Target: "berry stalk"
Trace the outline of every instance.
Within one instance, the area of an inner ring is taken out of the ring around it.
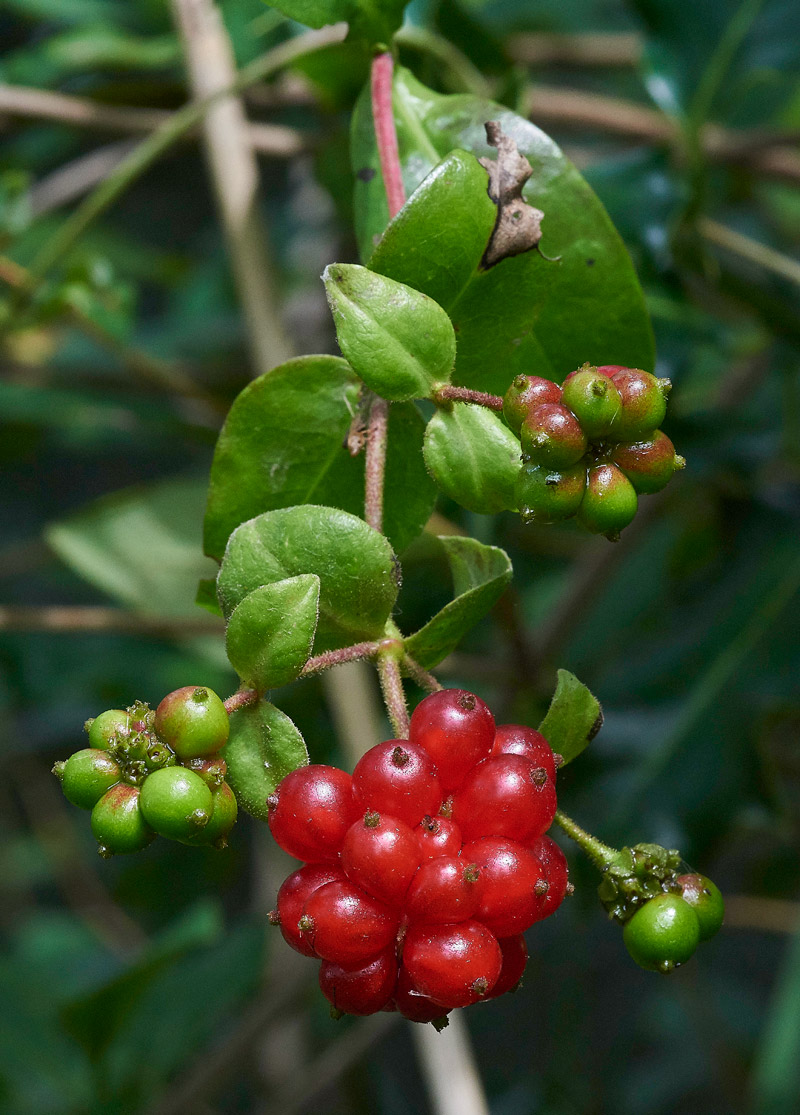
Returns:
[[[620,851],[604,843],[587,832],[560,809],[556,813],[554,819],[559,826],[588,856],[599,870],[603,871],[618,858]]]
[[[503,397],[464,387],[447,385],[436,390],[431,397],[433,402],[439,405],[458,401],[481,406],[499,413],[503,411],[504,401]]]

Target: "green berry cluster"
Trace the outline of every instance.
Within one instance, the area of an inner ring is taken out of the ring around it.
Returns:
[[[139,701],[126,710],[110,709],[86,723],[90,746],[55,764],[53,772],[59,778],[65,796],[74,805],[91,810],[91,825],[102,857],[135,852],[147,846],[157,834],[186,844],[225,847],[226,837],[237,818],[237,801],[225,778],[228,768],[219,752],[228,740],[229,718],[222,700],[207,687],[186,686],[165,696],[155,711]]]
[[[699,874],[685,874],[677,877],[673,890],[658,894],[646,901],[625,924],[623,932],[624,943],[635,962],[644,969],[668,972],[681,965],[693,955],[699,944],[714,936],[723,924],[724,903],[721,893],[711,880]]]
[[[566,377],[562,386],[537,376],[517,375],[503,399],[503,415],[510,428],[520,436],[523,460],[516,487],[517,504],[525,522],[550,524],[576,516],[587,529],[615,540],[636,514],[639,495],[661,491],[676,470],[685,466],[669,438],[658,428],[665,415],[670,382],[641,370],[612,365],[596,367],[586,364]]]

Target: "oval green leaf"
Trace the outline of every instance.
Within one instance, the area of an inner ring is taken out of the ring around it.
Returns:
[[[557,686],[548,711],[538,730],[544,735],[554,752],[562,756],[564,765],[572,761],[585,749],[601,728],[603,717],[601,706],[586,686],[567,670],[558,669]]]
[[[227,780],[235,793],[239,806],[258,819],[266,821],[268,816],[267,799],[283,777],[295,769],[308,763],[308,754],[303,737],[291,719],[269,702],[261,701],[255,705],[240,709],[230,715],[230,736],[222,753],[227,765]]]
[[[261,586],[304,574],[316,574],[320,580],[319,620],[314,647],[317,652],[380,636],[396,599],[398,589],[395,557],[387,539],[357,517],[334,508],[307,505],[267,512],[239,526],[231,535],[217,581],[218,596],[225,616],[229,617],[246,596]]]
[[[516,509],[515,485],[521,464],[520,442],[493,411],[476,405],[455,402],[450,409],[440,408],[427,425],[423,449],[425,462],[437,484],[445,494],[467,509],[482,514],[495,514],[501,511]]]
[[[256,689],[262,695],[266,690],[287,684],[298,676],[311,652],[318,619],[320,585],[319,578],[313,574],[305,574],[261,587],[248,594],[231,613],[226,632],[226,648],[229,660],[245,686]]]

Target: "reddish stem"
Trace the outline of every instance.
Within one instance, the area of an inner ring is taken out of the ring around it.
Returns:
[[[365,459],[365,521],[378,532],[382,531],[383,511],[383,496],[387,442],[389,403],[376,395],[371,406],[368,423]]]
[[[407,739],[409,730],[409,717],[398,659],[391,653],[383,653],[378,656],[378,672],[384,702],[397,739]]]
[[[418,685],[429,693],[438,692],[443,688],[434,675],[426,670],[409,655],[404,654],[402,661],[402,666],[406,673]]]
[[[376,56],[373,60],[371,74],[371,92],[373,121],[382,176],[386,193],[390,219],[400,210],[405,202],[405,192],[401,170],[392,99],[393,59],[391,53],[387,52]]]
[[[354,660],[374,657],[380,648],[381,644],[373,641],[356,644],[347,647],[325,652],[308,659],[299,676],[303,678],[313,675],[338,665]]]
[[[501,412],[503,408],[503,397],[459,386],[444,386],[435,391],[431,397],[436,404],[459,401],[485,407],[494,411]]]
[[[224,701],[225,710],[229,715],[241,708],[257,703],[258,699],[258,693],[254,690],[245,688],[239,690]]]

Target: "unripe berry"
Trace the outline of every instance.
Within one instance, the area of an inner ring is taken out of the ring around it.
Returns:
[[[456,923],[475,917],[479,906],[481,870],[469,857],[442,856],[424,862],[415,874],[407,895],[404,909],[409,921],[433,924]]]
[[[182,841],[192,846],[209,845],[215,845],[221,848],[227,845],[226,837],[235,824],[238,814],[238,805],[234,794],[230,786],[224,780],[219,787],[212,790],[212,813],[206,825],[196,834]]]
[[[90,747],[94,749],[107,750],[112,743],[116,741],[118,733],[122,736],[127,736],[130,730],[131,719],[127,711],[116,709],[111,709],[86,722],[86,726]]]
[[[421,855],[415,831],[396,818],[368,811],[364,817],[354,823],[347,831],[341,853],[342,868],[349,879],[369,894],[390,906],[397,907],[402,905],[412,879],[421,861]]]
[[[213,810],[212,792],[199,776],[177,765],[160,769],[147,776],[141,788],[140,805],[145,820],[159,834],[175,840],[186,840],[197,835],[209,823]]]
[[[335,860],[340,852],[346,832],[359,815],[360,810],[353,796],[351,776],[345,771],[323,764],[314,764],[296,769],[285,776],[268,800],[268,823],[274,839],[287,852],[296,858],[310,862]]]
[[[399,924],[399,917],[382,903],[368,895],[349,880],[330,882],[315,890],[307,900],[299,924],[301,940],[309,944],[317,956],[350,968],[363,966],[388,947],[394,940]]]
[[[302,935],[298,925],[307,901],[314,892],[327,883],[336,881],[343,882],[347,880],[338,864],[319,863],[306,865],[291,874],[285,879],[278,892],[275,910],[270,913],[270,924],[278,925],[285,940],[292,948],[304,955],[311,957],[316,955],[310,941]]]
[[[522,425],[520,433],[522,453],[534,463],[556,469],[566,469],[576,464],[587,450],[587,438],[578,420],[567,407],[559,403],[544,403],[537,406],[530,411]]]
[[[663,489],[676,471],[685,467],[685,458],[676,455],[673,443],[662,431],[657,430],[648,437],[638,442],[618,444],[611,454],[611,459],[620,469],[630,481],[637,492],[641,494],[653,494]]]
[[[536,767],[543,767],[551,781],[555,784],[557,768],[555,756],[548,742],[540,732],[523,725],[510,724],[497,726],[491,757],[507,754],[520,755],[527,759]]]
[[[409,732],[410,740],[424,750],[436,764],[443,793],[449,794],[460,785],[475,764],[490,754],[495,734],[495,721],[487,705],[476,695],[460,689],[446,689],[432,694],[419,703],[412,713]]]
[[[543,402],[558,403],[561,399],[561,389],[558,384],[535,375],[519,375],[514,378],[503,399],[503,416],[510,429],[518,435],[524,420],[533,407]]]
[[[441,856],[455,856],[459,854],[462,843],[462,837],[460,829],[451,819],[440,816],[433,817],[426,815],[415,830],[423,862]]]
[[[206,687],[186,686],[170,693],[158,705],[155,715],[155,731],[173,750],[183,760],[204,757],[218,752],[226,743],[229,732],[229,719],[224,704],[217,694]]]
[[[527,845],[548,830],[556,811],[557,801],[555,789],[544,768],[534,766],[529,760],[517,755],[502,755],[485,760],[476,765],[454,797],[453,818],[460,826],[465,844],[486,836],[503,836]]]
[[[722,925],[724,917],[724,901],[721,893],[714,883],[707,877],[693,873],[679,876],[677,882],[681,889],[681,898],[690,905],[698,919],[701,942],[708,940],[718,932]]]
[[[691,906],[682,898],[674,894],[662,893],[650,899],[636,911],[624,927],[623,939],[630,955],[639,966],[649,970],[668,972],[688,960],[694,954],[700,939],[699,921]]]
[[[52,771],[59,777],[64,794],[68,801],[81,808],[92,809],[105,793],[122,779],[122,771],[115,761],[104,751],[99,749],[87,748],[74,753],[66,762],[56,764]]]
[[[578,512],[578,520],[593,533],[604,534],[614,540],[635,516],[638,504],[636,493],[631,483],[614,464],[604,463],[595,466],[589,470],[586,490]]]
[[[586,485],[587,470],[585,463],[581,462],[568,468],[558,469],[528,461],[521,466],[515,485],[515,500],[524,522],[548,525],[568,519],[575,515],[582,501]]]
[[[441,805],[443,794],[434,761],[426,750],[405,740],[389,740],[370,748],[357,763],[353,772],[353,794],[362,811],[373,810],[390,815],[413,827],[426,815],[435,815]]]
[[[347,1014],[366,1016],[381,1010],[388,1004],[395,990],[398,969],[394,948],[382,953],[364,967],[351,970],[331,961],[322,961],[319,973],[319,986],[335,1011]]]
[[[614,437],[621,442],[631,442],[640,440],[652,431],[661,426],[666,413],[667,397],[672,386],[668,379],[660,379],[640,369],[623,368],[613,373],[612,380],[620,395],[622,405],[614,427]]]
[[[92,832],[98,841],[100,853],[104,858],[116,854],[129,854],[143,849],[154,839],[155,834],[144,818],[139,807],[140,789],[125,783],[118,783],[99,800],[92,810],[91,821]]]
[[[590,366],[584,366],[566,378],[562,391],[562,402],[577,418],[588,439],[602,438],[613,434],[615,425],[622,409],[622,400],[614,382]]]
[[[487,837],[464,846],[461,857],[478,864],[481,872],[478,907],[475,917],[499,937],[506,937],[522,932],[546,916],[546,899],[549,887],[542,865],[532,851],[513,840],[496,837]]]
[[[423,994],[449,1008],[466,1006],[487,996],[498,979],[502,965],[502,954],[496,938],[482,923],[471,919],[454,925],[412,925],[408,929],[403,946],[402,964],[414,986]]]
[[[528,958],[528,950],[523,934],[519,934],[497,940],[502,954],[502,966],[500,976],[487,998],[496,998],[507,992],[516,989],[523,976]]]

